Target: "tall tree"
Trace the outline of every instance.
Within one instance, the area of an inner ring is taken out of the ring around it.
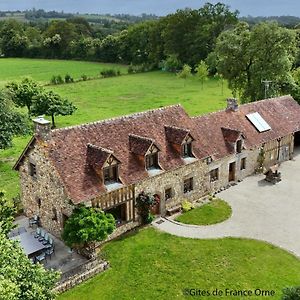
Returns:
[[[34,115],[42,115],[44,114],[48,116],[51,116],[52,120],[52,127],[54,128],[56,127],[55,120],[55,116],[62,115],[62,116],[71,115],[74,113],[77,108],[71,102],[66,99],[64,99],[59,95],[51,91],[47,92],[43,92],[37,95],[34,100],[31,112]]]
[[[0,91],[0,149],[4,149],[10,147],[12,144],[12,140],[14,136],[24,134],[28,132],[28,123],[26,118],[20,113],[14,110],[10,102],[2,91]]]
[[[202,90],[203,89],[204,81],[208,79],[208,68],[207,64],[203,61],[200,61],[200,62],[197,66],[195,70],[196,70],[196,75],[200,81],[202,86]]]
[[[29,78],[24,78],[20,83],[16,82],[11,82],[6,85],[6,89],[7,89],[12,100],[18,107],[27,107],[28,113],[30,116],[32,103],[34,98],[42,92],[42,87],[36,82]]]
[[[295,84],[291,75],[291,71],[296,51],[296,34],[291,30],[281,28],[278,24],[273,22],[267,23],[261,23],[255,26],[251,31],[248,24],[241,22],[232,30],[223,32],[218,38],[215,53],[217,57],[217,70],[229,81],[229,86],[233,92],[234,96],[241,96],[243,102],[253,101],[264,98],[266,93],[268,97],[277,95],[286,92],[286,86],[291,87]],[[265,89],[264,81],[271,81],[269,90]]]

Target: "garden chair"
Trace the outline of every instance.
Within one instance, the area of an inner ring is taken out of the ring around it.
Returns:
[[[45,254],[46,256],[50,256],[50,259],[52,259],[52,254],[54,254],[54,248],[48,248],[47,250],[46,248]]]
[[[46,262],[46,254],[44,253],[41,254],[35,257],[35,260],[40,263],[41,262],[45,260]]]
[[[44,242],[44,239],[46,232],[42,229],[41,228],[40,238],[39,236],[38,241],[42,242],[43,240]]]
[[[35,238],[39,238],[41,234],[41,228],[38,227],[36,230],[35,234],[34,235]]]
[[[39,221],[39,219],[37,215],[34,215],[33,217],[29,219],[29,226],[32,227],[34,225],[38,225]]]
[[[49,242],[49,236],[46,232],[45,234],[44,239],[42,242],[43,245],[47,245]]]

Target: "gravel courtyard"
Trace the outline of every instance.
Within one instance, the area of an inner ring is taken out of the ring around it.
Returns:
[[[300,151],[298,150],[293,160],[283,163],[280,168],[282,176],[282,181],[276,185],[266,182],[263,175],[258,175],[249,177],[237,185],[229,189],[218,194],[218,196],[228,202],[232,208],[232,217],[224,222],[219,224],[207,226],[184,225],[176,222],[164,219],[164,223],[159,224],[155,222],[152,224],[159,229],[178,236],[203,239],[208,238],[235,237],[242,237],[263,240],[290,251],[300,258]]]

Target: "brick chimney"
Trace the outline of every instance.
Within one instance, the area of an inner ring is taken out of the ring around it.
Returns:
[[[237,111],[238,109],[238,103],[237,99],[233,98],[228,98],[227,101],[227,106],[226,110]]]
[[[46,141],[50,139],[51,137],[51,122],[45,119],[44,120],[44,116],[40,116],[35,119],[33,119],[34,127],[34,133],[36,137],[44,141]]]

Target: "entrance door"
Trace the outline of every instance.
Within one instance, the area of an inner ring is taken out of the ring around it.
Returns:
[[[279,162],[280,162],[284,161],[289,160],[289,146],[285,145],[285,146],[280,147],[279,151],[279,155],[278,158]]]
[[[235,181],[236,164],[235,162],[234,162],[232,163],[230,163],[229,166],[229,182],[234,181]]]

